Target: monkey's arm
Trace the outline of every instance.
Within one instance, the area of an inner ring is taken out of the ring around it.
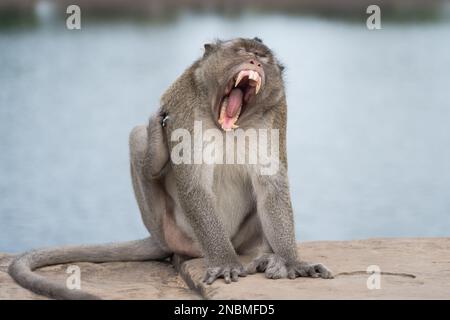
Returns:
[[[258,176],[254,179],[253,183],[257,197],[257,211],[261,221],[265,237],[273,251],[288,262],[297,261],[297,256],[293,214],[289,192],[287,177],[282,171],[286,171],[281,167],[278,174],[272,175],[262,175]]]
[[[233,281],[237,281],[239,276],[246,276],[245,270],[239,261],[230,239],[214,209],[212,197],[208,192],[201,182],[202,178],[196,165],[180,165],[176,167],[177,173],[177,186],[182,206],[205,256],[208,268],[203,281],[210,284],[218,278],[223,277],[226,283]]]
[[[320,277],[325,278],[332,278],[332,274],[323,264],[310,263],[299,260],[297,254],[295,236],[293,212],[290,197],[286,168],[282,165],[277,175],[257,176],[253,182],[257,199],[257,211],[261,221],[265,238],[269,246],[269,252],[254,260],[247,269],[249,273],[253,273],[257,271],[265,271],[267,277],[272,278],[294,278],[300,276]]]
[[[161,122],[163,118],[161,115],[157,114],[150,118],[149,123],[147,128],[148,136],[148,147],[145,158],[143,159],[144,163],[143,164],[144,174],[146,178],[151,179],[160,177],[169,159],[169,153]]]

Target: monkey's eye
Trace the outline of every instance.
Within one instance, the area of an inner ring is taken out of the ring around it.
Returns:
[[[245,54],[246,52],[247,51],[243,48],[236,48],[235,51],[235,53],[240,54]]]
[[[254,52],[255,56],[261,58],[267,58],[267,55],[264,54],[260,52]]]
[[[257,57],[259,61],[265,64],[270,63],[270,60],[268,55],[260,52],[256,52],[254,53],[256,57]]]

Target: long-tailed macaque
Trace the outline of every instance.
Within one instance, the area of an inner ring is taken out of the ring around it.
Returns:
[[[21,285],[37,293],[59,299],[92,299],[96,297],[85,292],[67,289],[61,284],[50,281],[31,271],[42,266],[81,261],[94,262],[165,259],[177,254],[189,257],[204,257],[207,267],[204,281],[209,284],[222,277],[227,284],[251,273],[264,272],[268,279],[314,277],[331,278],[332,274],[324,265],[301,261],[297,254],[292,210],[287,173],[286,138],[287,107],[282,74],[283,68],[272,52],[259,38],[249,39],[238,38],[230,41],[219,41],[205,45],[204,55],[190,66],[170,87],[163,95],[158,113],[150,118],[148,125],[135,127],[130,134],[130,159],[132,183],[143,221],[151,236],[142,240],[116,244],[66,247],[31,251],[16,258],[9,268],[10,275]],[[257,160],[261,160],[260,153],[250,143],[251,133],[259,134],[265,130],[275,130],[269,144],[258,135],[256,147],[278,151],[276,159],[277,169],[265,174],[261,162],[233,161],[235,156],[247,159],[258,153]],[[239,262],[238,254],[257,253],[256,257],[246,268]],[[244,133],[244,145],[225,144],[220,135],[232,141],[238,140],[237,132]],[[196,126],[216,139],[199,140],[194,131]],[[207,161],[202,157],[215,146],[214,161]],[[219,146],[224,148],[223,156],[219,155]]]

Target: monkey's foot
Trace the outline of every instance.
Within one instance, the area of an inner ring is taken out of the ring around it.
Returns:
[[[255,259],[248,265],[246,269],[249,274],[253,274],[257,272],[264,272],[267,278],[275,279],[286,278],[288,274],[288,271],[285,260],[278,255],[274,254],[263,254],[263,255]]]
[[[288,278],[293,279],[297,277],[311,277],[316,278],[320,277],[326,279],[334,278],[331,272],[324,265],[315,263],[309,263],[301,261],[297,261],[293,263],[286,263],[285,259],[276,254],[265,254],[255,259],[248,265],[246,269],[249,274],[253,274],[257,272],[265,272],[266,277],[272,279]]]
[[[209,267],[206,272],[203,282],[206,282],[208,285],[213,283],[216,279],[220,278],[224,278],[225,283],[229,284],[232,281],[237,282],[239,276],[244,277],[248,274],[245,269],[240,263],[232,263],[234,264],[229,264],[219,267]]]
[[[288,267],[288,278],[293,279],[297,277],[310,277],[317,278],[319,277],[325,279],[333,279],[333,274],[327,267],[320,263],[310,263],[303,261],[298,261]]]

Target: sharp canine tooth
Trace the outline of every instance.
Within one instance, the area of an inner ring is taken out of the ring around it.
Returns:
[[[242,71],[240,71],[236,80],[234,87],[237,87],[240,82],[245,75],[244,73],[245,73],[243,69]]]
[[[258,77],[257,82],[255,93],[255,95],[257,95],[260,89],[261,85],[261,79],[262,78]]]
[[[226,109],[226,103],[227,99],[226,99],[222,102],[221,106],[220,111],[218,122],[220,124],[221,124],[225,121],[224,120]]]

